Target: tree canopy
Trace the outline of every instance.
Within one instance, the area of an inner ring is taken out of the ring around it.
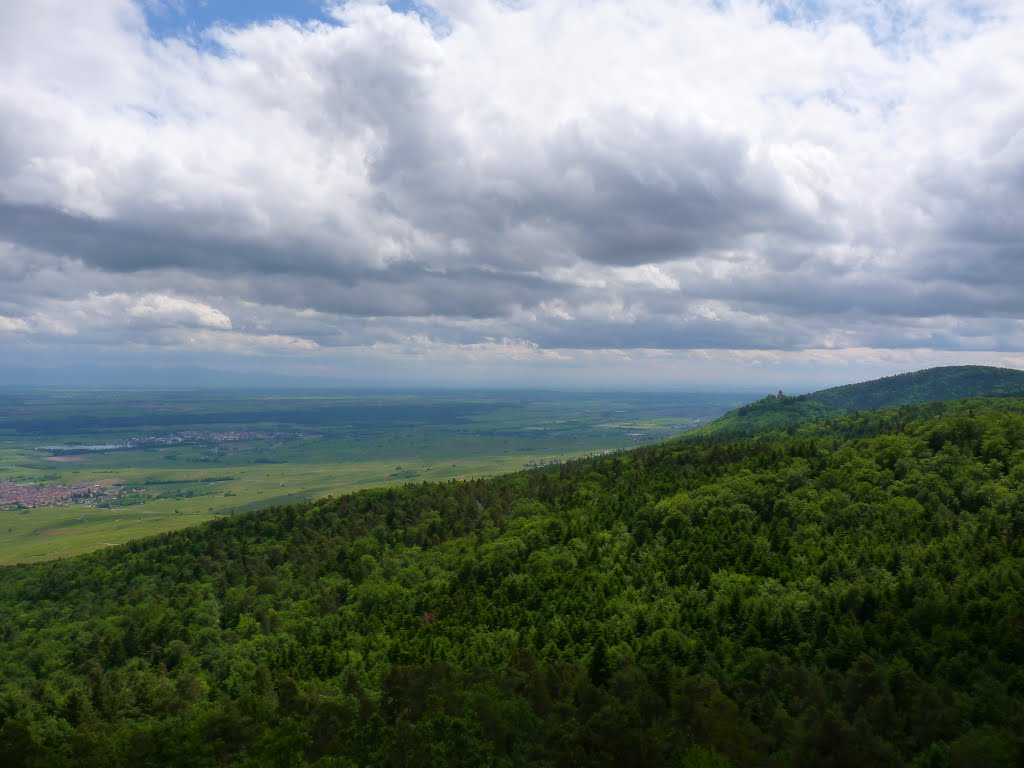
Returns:
[[[1024,759],[1024,400],[977,399],[848,414],[745,440],[690,440],[488,480],[418,484],[269,509],[63,561],[0,569],[0,761],[9,766],[411,765],[1015,766]]]
[[[849,412],[978,397],[1024,397],[1024,371],[986,366],[950,366],[934,368],[836,387],[798,396],[769,396],[735,409],[690,433],[688,437],[713,437],[731,439],[762,434],[772,431],[792,431],[797,425]]]

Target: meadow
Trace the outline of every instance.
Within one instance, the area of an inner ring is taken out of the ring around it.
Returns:
[[[9,503],[0,507],[0,565],[64,557],[246,511],[373,487],[494,475],[663,440],[701,424],[750,398],[750,394],[610,394],[544,392],[474,392],[156,391],[10,390],[0,393],[0,481],[46,489],[77,488],[119,489],[117,496],[86,504],[42,506]]]

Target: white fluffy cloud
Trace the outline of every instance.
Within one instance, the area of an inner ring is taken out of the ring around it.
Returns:
[[[29,330],[28,324],[21,318],[11,318],[0,316],[0,333],[4,333],[23,332]]]
[[[127,309],[127,316],[133,319],[161,325],[167,324],[193,326],[222,330],[228,330],[232,327],[230,318],[219,310],[203,303],[159,294],[147,294],[133,301]]]
[[[829,351],[925,349],[1006,354],[1022,351],[1024,164],[1024,4],[853,0],[828,5],[776,2],[566,0],[509,4],[495,0],[431,0],[406,13],[372,1],[334,6],[332,23],[272,23],[207,30],[202,43],[152,37],[142,7],[127,0],[41,1],[0,6],[0,331],[39,340],[75,336],[75,342],[299,352],[464,348],[467,355],[558,361],[602,349]]]

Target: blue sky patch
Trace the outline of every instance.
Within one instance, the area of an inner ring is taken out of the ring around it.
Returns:
[[[302,22],[317,20],[331,20],[325,9],[329,4],[321,0],[143,0],[141,4],[145,12],[150,29],[157,38],[176,37],[191,37],[214,25],[245,26],[256,23],[262,23],[275,19],[287,19]],[[399,10],[407,10],[415,4],[409,0],[401,0],[387,4]]]
[[[157,38],[178,37],[191,37],[214,25],[242,26],[269,21],[276,18],[285,18],[299,21],[324,20],[328,18],[320,0],[146,0],[143,5],[151,31]]]

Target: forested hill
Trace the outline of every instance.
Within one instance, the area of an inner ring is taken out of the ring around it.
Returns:
[[[853,411],[937,401],[986,396],[1024,396],[1024,371],[986,366],[952,366],[934,368],[887,377],[871,381],[831,388],[804,395],[799,399],[815,402],[846,411]]]
[[[735,439],[794,429],[796,425],[841,415],[843,410],[809,400],[793,397],[768,397],[737,408],[706,424],[683,435],[684,440],[708,438],[723,439]]]
[[[798,427],[793,435],[769,441],[673,443],[598,460],[479,481],[409,485],[254,513],[64,561],[0,569],[0,764],[7,766],[523,766],[1012,766],[1024,764],[1024,400],[977,400],[861,413]]]
[[[937,401],[982,397],[1024,397],[1024,371],[986,366],[952,366],[934,368],[853,384],[836,387],[794,397],[767,397],[736,409],[688,434],[689,438],[714,437],[743,437],[791,428],[796,424],[849,412]]]

